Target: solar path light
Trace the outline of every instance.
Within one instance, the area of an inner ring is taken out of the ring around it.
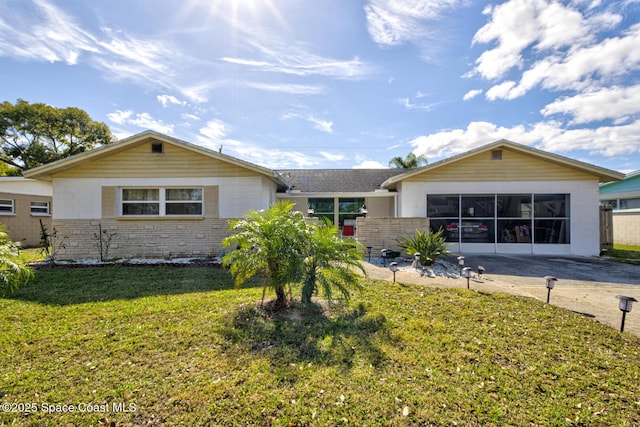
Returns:
[[[394,284],[396,281],[396,272],[399,270],[397,262],[391,262],[390,265],[390,269],[393,273],[393,278]]]
[[[478,268],[478,278],[481,279],[483,274],[484,274],[485,270],[485,268],[483,266],[479,265]]]
[[[388,250],[386,249],[381,249],[381,256],[383,260],[383,264],[386,268],[386,264],[387,254]]]
[[[467,280],[467,289],[470,289],[470,285],[471,269],[470,267],[464,267],[462,270],[462,276],[466,278]]]
[[[371,258],[372,246],[368,246],[366,247],[368,254],[368,262],[372,261],[371,260]]]
[[[417,270],[421,270],[421,265],[420,261],[421,257],[421,253],[417,252],[415,253],[414,254],[414,266],[416,269]]]
[[[623,332],[625,323],[626,313],[630,312],[632,309],[633,302],[637,302],[638,300],[632,297],[620,295],[616,296],[619,300],[619,308],[622,312],[622,319],[621,323],[620,332]]]
[[[460,256],[456,259],[458,259],[458,263],[460,271],[460,275],[462,274],[462,270],[464,266],[465,262],[465,258],[464,256]]]
[[[545,276],[544,278],[546,281],[546,287],[548,290],[547,299],[547,303],[549,303],[550,299],[550,293],[558,279],[552,276]]]

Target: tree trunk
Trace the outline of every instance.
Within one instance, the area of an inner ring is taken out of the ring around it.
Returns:
[[[282,309],[286,307],[287,305],[287,299],[285,290],[284,286],[280,285],[275,287],[276,298],[275,307],[277,309]]]

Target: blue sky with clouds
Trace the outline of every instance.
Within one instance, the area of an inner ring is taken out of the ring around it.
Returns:
[[[224,153],[272,168],[329,168],[386,167],[390,158],[411,152],[425,155],[432,162],[503,138],[626,173],[640,168],[640,0],[509,0],[495,3],[466,0],[188,0],[174,1],[152,0],[0,0],[0,90],[3,100],[14,102],[19,98],[61,107],[74,106],[84,109],[95,119],[107,123],[119,139],[149,129],[215,149],[222,147]]]

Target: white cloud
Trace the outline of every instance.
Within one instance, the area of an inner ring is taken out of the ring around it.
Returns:
[[[166,95],[159,95],[156,97],[158,101],[162,104],[163,108],[167,108],[170,104],[179,105],[185,106],[188,103],[185,101],[181,101],[174,96],[164,94]]]
[[[397,98],[394,102],[400,105],[409,110],[426,111],[430,111],[435,104],[421,104],[413,103],[410,98]]]
[[[623,118],[640,113],[640,85],[636,85],[629,87],[616,87],[608,88],[593,92],[584,93],[574,96],[561,98],[545,106],[540,112],[545,116],[549,116],[555,114],[567,114],[573,116],[570,124],[579,124],[608,119],[618,119]]]
[[[312,85],[292,84],[286,83],[274,84],[254,82],[244,82],[240,84],[250,88],[271,92],[278,92],[302,95],[312,95],[324,93],[324,88],[319,85]]]
[[[166,124],[160,120],[154,119],[150,114],[146,112],[135,114],[130,110],[125,111],[117,110],[115,112],[107,114],[107,118],[113,122],[120,125],[132,125],[144,129],[148,129],[167,134],[172,134],[174,130],[174,124]]]
[[[388,169],[388,166],[381,163],[377,161],[367,160],[362,160],[362,161],[351,168],[356,169]]]
[[[465,101],[470,100],[483,93],[483,90],[481,89],[474,89],[476,90],[471,90],[464,94],[463,99]]]
[[[637,142],[637,136],[640,132],[640,119],[635,122],[620,126],[606,126],[594,129],[582,129],[568,130],[557,122],[542,122],[527,126],[502,127],[490,122],[471,122],[466,129],[452,129],[418,137],[409,142],[417,155],[425,154],[428,158],[441,158],[461,153],[498,140],[505,139],[527,145],[535,146],[551,152],[561,153],[576,150],[583,150],[591,153],[610,157],[636,153],[640,152],[640,146]]]
[[[427,37],[428,33],[424,21],[437,19],[446,11],[458,7],[466,2],[462,0],[370,0],[364,8],[367,21],[367,29],[372,40],[376,43],[383,46],[394,46],[409,42],[413,42]]]
[[[329,134],[333,133],[333,122],[319,119],[312,116],[310,116],[306,119],[313,124],[313,128],[322,132],[329,133]]]
[[[17,57],[32,60],[41,60],[51,62],[64,62],[71,65],[76,64],[83,53],[96,52],[95,40],[92,35],[83,30],[75,20],[46,0],[33,0],[29,15],[16,13],[21,7],[16,5],[24,0],[0,2],[0,55]]]
[[[345,159],[345,155],[344,154],[340,154],[330,153],[322,151],[319,151],[319,154],[323,156],[325,159],[333,162],[340,161]]]
[[[227,136],[230,131],[230,126],[226,123],[218,119],[214,119],[207,122],[206,126],[199,130],[200,135],[198,138],[201,142],[209,140],[218,141],[222,139]]]

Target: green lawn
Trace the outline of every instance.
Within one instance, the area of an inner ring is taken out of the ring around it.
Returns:
[[[119,267],[38,270],[36,280],[9,299],[0,299],[0,402],[27,404],[35,410],[28,414],[0,412],[0,425],[144,425],[276,425],[280,426],[373,425],[640,425],[640,338],[616,331],[581,315],[531,299],[463,289],[440,289],[368,280],[362,293],[356,296],[349,307],[327,311],[297,309],[286,315],[269,315],[256,308],[262,293],[259,285],[235,290],[226,271],[213,268]],[[75,405],[98,412],[51,412],[66,408],[48,405]],[[24,409],[19,404],[8,409]]]
[[[610,259],[614,261],[638,265],[640,265],[640,247],[636,246],[622,245],[614,245],[614,249],[606,251],[606,256],[610,257]]]

